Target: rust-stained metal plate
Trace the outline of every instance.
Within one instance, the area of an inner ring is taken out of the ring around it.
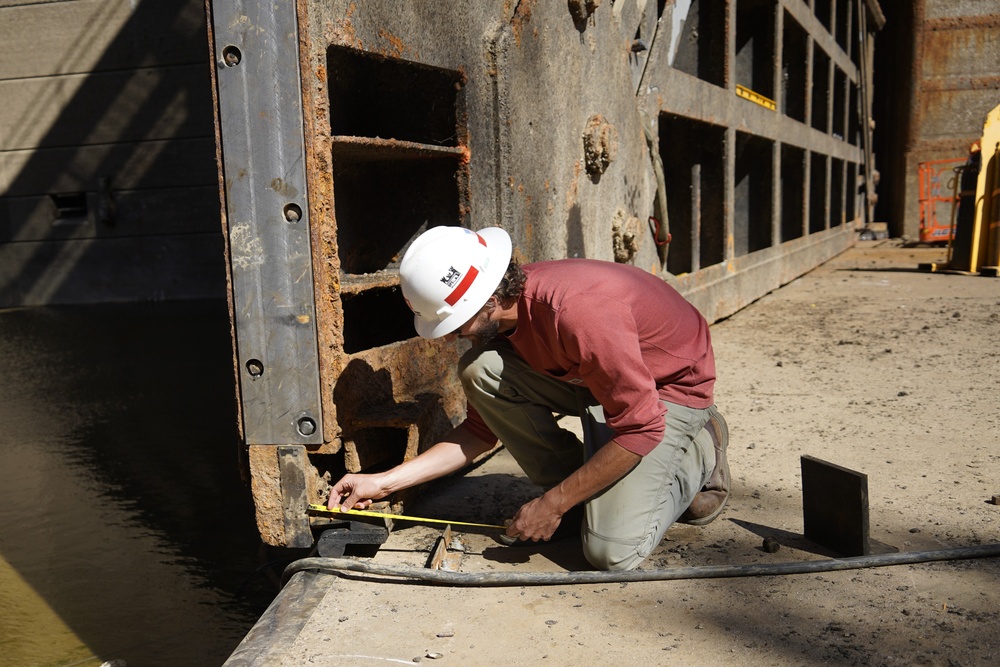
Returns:
[[[307,514],[308,501],[307,482],[305,475],[307,468],[305,448],[301,444],[277,447],[283,517],[285,546],[302,548],[312,546],[313,539]]]
[[[212,10],[219,121],[232,280],[234,319],[244,436],[248,444],[321,444],[323,430],[319,391],[319,372],[307,187],[304,169],[303,132],[295,8],[292,2],[263,3],[237,0],[214,0]]]

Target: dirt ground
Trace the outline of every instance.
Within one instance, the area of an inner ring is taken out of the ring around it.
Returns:
[[[1000,279],[918,271],[918,263],[944,260],[944,249],[904,247],[898,240],[865,242],[712,327],[719,374],[715,397],[731,428],[730,457],[735,489],[725,515],[707,527],[674,526],[643,567],[762,564],[830,558],[833,554],[803,538],[800,456],[810,455],[868,475],[871,533],[875,551],[922,551],[1000,542],[1000,507],[987,502],[1000,493],[997,400],[1000,378]],[[1000,649],[1000,559],[990,558],[784,576],[501,588],[456,588],[355,575],[318,577],[324,589],[301,631],[279,647],[282,665],[493,664],[568,665],[613,663],[727,665],[937,665],[950,667],[994,664]],[[465,476],[439,482],[411,513],[477,522],[499,522],[535,493],[503,451]],[[461,571],[552,572],[587,569],[574,538],[527,550],[503,547],[487,533],[459,532],[466,549]],[[423,567],[440,529],[398,525],[373,562]],[[774,554],[761,547],[766,536],[781,546]]]

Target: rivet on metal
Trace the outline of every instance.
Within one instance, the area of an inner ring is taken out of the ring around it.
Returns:
[[[286,221],[291,222],[297,222],[301,220],[302,216],[302,210],[297,204],[291,203],[284,207],[283,211]]]
[[[261,361],[254,359],[250,359],[246,364],[246,368],[251,377],[256,378],[261,377],[264,371],[264,367]]]
[[[242,57],[240,50],[236,47],[231,45],[225,47],[222,52],[224,64],[228,67],[233,67],[240,64]]]

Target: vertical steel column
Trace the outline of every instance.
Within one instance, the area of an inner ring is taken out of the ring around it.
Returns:
[[[815,41],[812,33],[806,30],[806,56],[804,102],[805,106],[804,117],[804,124],[812,128],[813,116],[813,97],[814,77]],[[810,230],[811,196],[811,171],[813,150],[808,146],[804,152],[803,165],[803,176],[802,187],[803,191],[802,204],[802,226],[801,233],[803,237],[809,236]],[[811,1],[809,7],[811,11],[813,6]]]
[[[784,87],[783,64],[784,42],[784,17],[785,13],[784,0],[777,0],[775,7],[774,28],[774,49],[774,100],[776,107],[776,113],[780,113],[784,106]],[[781,140],[774,140],[772,150],[772,219],[771,246],[777,246],[781,244],[783,187],[781,176],[781,160],[782,144]]]
[[[725,130],[723,148],[723,197],[724,201],[723,212],[723,262],[730,262],[735,256],[735,189],[736,167],[736,128],[729,125]],[[736,91],[735,71],[736,61],[736,31],[737,27],[736,2],[731,0],[726,2],[726,45],[724,57],[726,61],[725,72],[725,87],[734,96]],[[749,224],[746,234],[749,235]]]
[[[825,132],[828,136],[832,136],[833,131],[835,102],[836,95],[835,88],[835,80],[836,60],[833,53],[828,54],[827,71],[826,123]],[[824,161],[824,182],[823,229],[831,229],[831,204],[832,164],[831,155],[826,155]],[[836,6],[831,2],[830,31],[835,43],[836,33]]]
[[[730,261],[735,257],[735,190],[736,166],[736,129],[732,125],[725,129],[723,150],[724,174],[723,192],[724,200],[723,241],[724,245],[723,258],[724,263]],[[749,223],[746,232],[749,236]]]
[[[824,229],[830,229],[832,225],[831,223],[832,203],[832,194],[831,190],[832,184],[832,171],[833,165],[831,155],[826,155],[824,159],[825,163],[824,206]]]
[[[837,22],[838,16],[838,10],[837,6],[838,0],[830,0],[830,27],[829,31],[835,42],[837,41],[838,33],[838,26]]]
[[[803,151],[803,161],[802,168],[803,172],[802,187],[802,219],[801,234],[804,238],[809,235],[810,231],[811,197],[811,172],[813,151],[808,149]]]
[[[690,272],[693,273],[701,269],[701,163],[695,163],[691,168],[691,260]]]
[[[826,102],[827,106],[826,119],[827,119],[825,133],[832,136],[836,93],[835,92],[835,82],[836,60],[833,54],[829,54],[827,69],[827,97]]]
[[[772,144],[772,192],[771,196],[772,206],[771,235],[771,241],[770,246],[774,247],[781,244],[783,185],[781,175],[781,149],[782,145],[780,141],[774,141]]]
[[[873,208],[872,204],[873,186],[872,180],[873,176],[869,92],[868,86],[871,79],[869,75],[869,57],[867,27],[867,13],[864,0],[857,0],[858,18],[858,25],[857,46],[859,50],[859,93],[858,97],[860,106],[859,114],[861,123],[862,145],[864,152],[865,199],[864,208],[864,222],[866,226],[873,221]]]
[[[213,0],[211,7],[217,71],[219,118],[232,277],[233,302],[244,434],[247,444],[321,444],[322,436],[318,351],[305,170],[297,26],[295,1]]]
[[[853,223],[857,218],[855,210],[856,204],[857,181],[856,172],[849,161],[844,163],[844,218],[846,223]],[[846,6],[845,28],[846,32],[844,49],[849,60],[853,61],[852,56],[855,45],[855,36],[851,30],[856,3],[850,0],[842,0]],[[846,72],[845,80],[844,127],[844,140],[851,144],[851,96],[852,82],[850,72]]]

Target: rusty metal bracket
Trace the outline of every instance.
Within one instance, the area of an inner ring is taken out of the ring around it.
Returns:
[[[450,523],[445,528],[441,535],[438,539],[426,565],[429,569],[453,572],[459,571],[462,557],[464,555],[465,549],[460,540],[453,535]]]
[[[307,463],[307,455],[304,446],[299,445],[277,446],[278,467],[280,475],[280,485],[285,546],[303,548],[312,546],[313,540],[307,510],[308,501],[305,474]]]
[[[306,180],[296,3],[289,0],[262,3],[248,0],[214,0],[211,5],[216,58],[220,135],[232,282],[233,304],[244,433],[247,444],[321,444],[323,436],[320,396],[320,378]]]
[[[317,541],[316,549],[320,556],[326,558],[338,558],[344,556],[349,547],[358,547],[359,555],[374,555],[380,545],[387,541],[389,532],[386,528],[358,521],[342,521],[335,524],[331,528],[324,530]]]

